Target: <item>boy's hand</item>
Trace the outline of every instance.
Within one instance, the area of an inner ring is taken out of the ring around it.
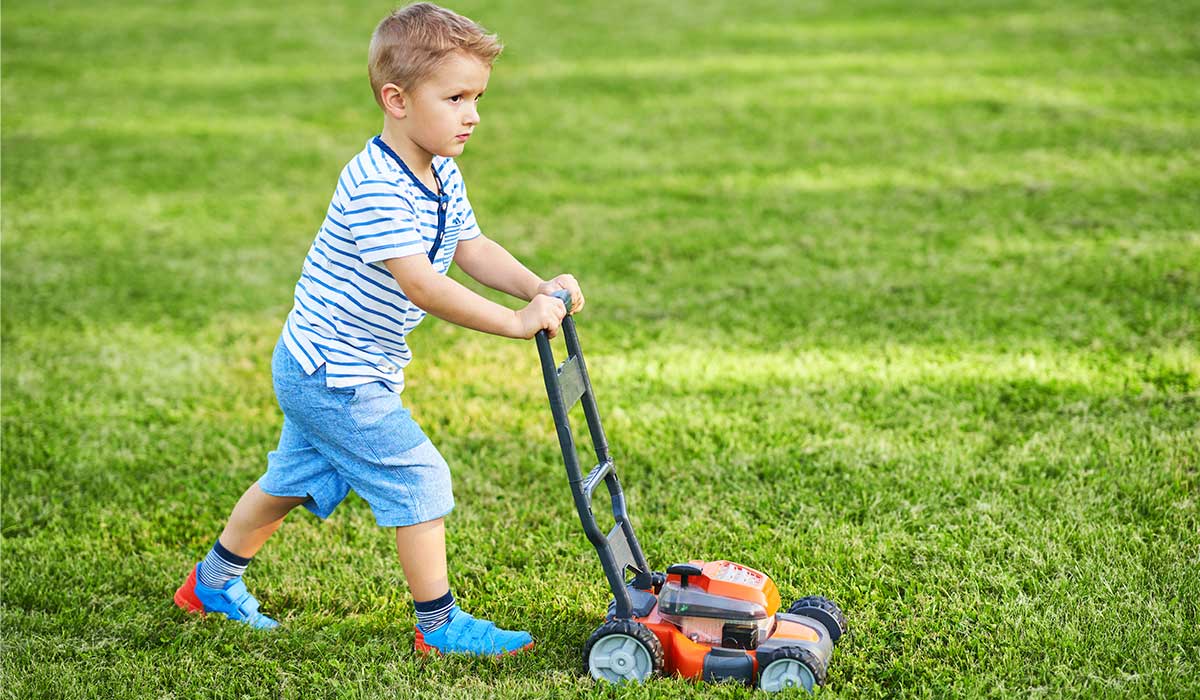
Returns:
[[[555,337],[566,313],[564,305],[559,299],[539,293],[526,307],[515,312],[518,322],[520,337],[526,339],[532,338],[541,330],[546,330],[550,339]]]
[[[541,282],[537,287],[537,294],[548,295],[559,289],[566,289],[571,295],[573,307],[570,311],[572,314],[577,313],[583,309],[585,301],[579,285],[573,275],[567,274],[561,274],[548,281]]]

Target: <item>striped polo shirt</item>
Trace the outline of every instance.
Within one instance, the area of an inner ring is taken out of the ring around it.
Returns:
[[[309,375],[325,365],[328,387],[350,387],[380,380],[398,394],[404,387],[403,371],[413,357],[405,339],[427,314],[409,301],[382,261],[417,254],[429,256],[437,273],[447,274],[458,243],[480,235],[458,166],[450,158],[434,157],[432,165],[441,184],[442,197],[428,188],[378,136],[374,138],[342,170],[327,213],[307,254],[294,295],[294,305],[281,332],[284,345]]]

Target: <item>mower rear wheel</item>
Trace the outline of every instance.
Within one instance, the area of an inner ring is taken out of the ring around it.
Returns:
[[[649,628],[633,620],[615,619],[605,623],[596,630],[586,642],[583,653],[585,669],[593,678],[617,684],[628,682],[643,682],[653,675],[662,671],[664,660],[664,652],[661,642]]]
[[[773,652],[769,660],[759,674],[758,687],[767,692],[778,692],[791,688],[801,688],[812,693],[815,686],[823,686],[826,679],[826,667],[812,651],[801,647],[784,647]]]
[[[832,641],[836,644],[839,640],[848,630],[848,625],[845,617],[839,606],[831,600],[822,596],[809,596],[795,601],[788,609],[789,614],[803,615],[817,620],[825,626],[829,633]]]

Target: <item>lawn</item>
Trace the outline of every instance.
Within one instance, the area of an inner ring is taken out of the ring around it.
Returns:
[[[853,631],[836,650],[824,697],[1200,697],[1200,4],[1099,2],[619,3],[471,2],[452,5],[498,32],[507,45],[482,104],[483,124],[460,160],[482,228],[539,273],[574,272],[589,296],[578,325],[629,507],[650,561],[659,568],[691,558],[732,558],[773,575],[786,600],[817,592],[839,601]],[[580,646],[602,619],[610,595],[570,500],[533,344],[484,336],[430,318],[415,333],[405,401],[453,466],[458,507],[449,520],[452,588],[472,612],[533,632],[535,652],[503,661],[425,660],[412,653],[412,611],[391,540],[353,496],[326,523],[297,511],[251,565],[246,582],[284,627],[273,635],[185,615],[170,604],[175,586],[211,544],[240,493],[262,473],[283,419],[270,388],[269,361],[304,257],[342,166],[382,124],[365,78],[366,40],[388,4],[187,2],[119,4],[8,1],[2,27],[2,341],[3,461],[0,473],[0,698],[127,698],[755,698],[757,690],[664,679],[624,689],[597,686],[581,672]]]

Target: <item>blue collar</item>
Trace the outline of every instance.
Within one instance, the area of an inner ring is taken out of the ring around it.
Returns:
[[[449,197],[444,191],[437,169],[431,166],[431,171],[437,183],[438,192],[434,193],[417,177],[400,157],[382,139],[378,134],[372,142],[400,166],[402,170],[406,173],[428,199],[443,205],[448,203]]]
[[[395,161],[420,189],[426,197],[438,203],[437,216],[437,232],[428,254],[428,258],[431,264],[436,260],[443,241],[449,197],[445,192],[437,169],[431,166],[431,171],[437,184],[438,193],[434,194],[415,175],[398,155],[378,136],[373,138],[374,144]]]

